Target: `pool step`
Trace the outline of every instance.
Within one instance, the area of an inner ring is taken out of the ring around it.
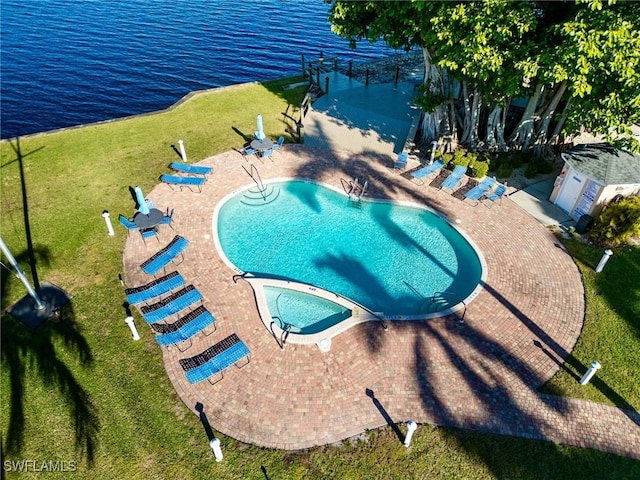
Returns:
[[[451,303],[447,299],[440,296],[436,296],[434,297],[426,298],[421,305],[419,311],[420,314],[429,313],[433,313],[443,311],[448,309],[451,307]]]
[[[259,206],[271,203],[277,199],[280,193],[280,189],[276,188],[272,185],[267,185],[262,189],[256,187],[246,190],[243,194],[243,198],[241,199],[241,203],[252,206]]]

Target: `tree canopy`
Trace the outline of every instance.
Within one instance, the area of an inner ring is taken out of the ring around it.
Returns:
[[[545,151],[562,136],[571,136],[584,129],[634,151],[640,151],[640,144],[631,137],[629,127],[640,122],[640,3],[593,0],[512,2],[503,0],[433,2],[429,1],[328,1],[333,31],[351,42],[383,40],[394,48],[422,48],[425,61],[424,97],[420,100],[425,111],[423,131],[426,142],[447,137],[452,144],[462,143],[472,150],[480,149],[497,150],[534,148],[538,153]]]

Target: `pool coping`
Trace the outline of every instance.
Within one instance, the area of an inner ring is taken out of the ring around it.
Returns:
[[[317,337],[321,334],[314,334],[313,340],[298,338],[307,335],[289,334],[292,342],[305,345],[317,344],[320,349],[320,341],[324,345],[334,337],[354,326],[365,321],[419,321],[439,318],[462,311],[462,322],[467,306],[478,296],[487,277],[487,263],[481,250],[467,233],[446,215],[425,205],[410,201],[369,197],[361,199],[364,202],[388,204],[409,207],[429,212],[444,221],[466,240],[476,255],[480,264],[481,272],[480,278],[478,283],[471,293],[459,302],[443,310],[412,315],[388,314],[384,312],[375,312],[367,307],[353,300],[317,286],[302,282],[287,280],[290,284],[297,284],[303,289],[308,286],[346,300],[347,302],[368,313],[367,319],[346,319],[341,322],[349,325],[345,328],[335,329],[331,327],[326,330],[328,334],[323,337]],[[240,276],[252,275],[246,280],[257,278],[250,272],[246,272],[239,268],[228,259],[220,243],[217,229],[219,214],[223,205],[232,198],[241,193],[256,187],[258,183],[254,182],[236,189],[223,197],[215,206],[211,223],[211,229],[215,247],[217,253],[226,265]],[[261,182],[266,185],[291,181],[300,181],[321,186],[349,199],[349,195],[332,185],[306,177],[277,177]],[[269,310],[266,304],[258,305],[261,316],[266,328],[276,337],[265,316]],[[264,296],[259,296],[254,287],[257,300],[264,300]],[[281,339],[282,330],[277,328],[277,336]],[[251,280],[256,286],[263,284]],[[324,346],[321,351],[329,351]],[[328,296],[323,298],[331,300]]]

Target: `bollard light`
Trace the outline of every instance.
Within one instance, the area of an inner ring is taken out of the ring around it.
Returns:
[[[609,259],[613,254],[612,250],[608,249],[606,250],[605,250],[603,255],[597,266],[595,270],[596,273],[600,273]]]
[[[580,380],[580,385],[584,385],[587,384],[596,372],[598,370],[602,367],[601,366],[598,361],[593,361],[590,367]]]
[[[140,337],[136,328],[133,317],[130,316],[125,319],[125,321],[128,325],[131,331],[134,342],[140,339]]]
[[[417,424],[414,421],[410,420],[407,423],[407,434],[406,434],[404,442],[404,446],[408,448],[410,445],[413,434],[417,428]]]
[[[102,215],[105,220],[106,225],[108,230],[108,235],[113,237],[115,233],[110,219],[110,215],[108,211],[104,210],[106,211],[103,211]]]
[[[187,160],[188,162],[183,140],[178,140],[181,155],[182,159],[186,164]]]
[[[220,441],[219,439],[214,437],[214,438],[210,440],[209,444],[211,448],[212,449],[217,462],[220,462],[223,458],[222,449],[221,451]]]

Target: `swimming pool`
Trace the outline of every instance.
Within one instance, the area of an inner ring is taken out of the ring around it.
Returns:
[[[476,296],[483,273],[483,259],[462,232],[434,212],[415,204],[400,204],[384,201],[363,200],[360,208],[354,208],[342,192],[308,180],[293,179],[268,182],[269,197],[256,200],[255,185],[241,189],[228,196],[217,206],[213,225],[217,247],[225,261],[238,272],[248,272],[257,277],[273,277],[313,285],[346,298],[386,319],[425,318],[450,309]]]

